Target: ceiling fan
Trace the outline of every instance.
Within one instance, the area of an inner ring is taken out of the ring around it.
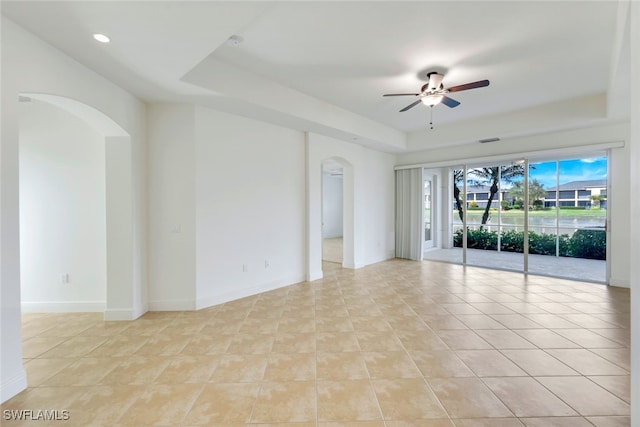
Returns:
[[[435,72],[431,72],[427,75],[430,80],[420,88],[420,93],[407,93],[385,94],[382,96],[419,96],[417,100],[399,111],[404,112],[412,108],[422,102],[424,104],[432,107],[440,103],[452,108],[457,107],[461,103],[447,96],[447,94],[477,88],[489,86],[489,80],[483,80],[455,86],[445,89],[442,83],[444,75]]]

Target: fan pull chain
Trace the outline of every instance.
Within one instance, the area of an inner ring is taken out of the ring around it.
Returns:
[[[431,105],[430,108],[430,129],[432,130],[434,129],[433,124],[433,105]]]

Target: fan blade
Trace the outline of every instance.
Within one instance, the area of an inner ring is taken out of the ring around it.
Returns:
[[[421,94],[415,93],[397,93],[395,94],[386,94],[382,95],[385,97],[390,96],[417,96]]]
[[[400,110],[400,112],[404,112],[412,108],[422,102],[420,101],[422,100],[418,100],[413,103]]]
[[[480,80],[482,81],[478,81],[461,85],[452,87],[447,90],[450,92],[455,92],[472,89],[483,87],[485,87],[489,85],[489,80]]]
[[[445,96],[442,97],[441,103],[451,108],[457,107],[461,103],[449,97]]]

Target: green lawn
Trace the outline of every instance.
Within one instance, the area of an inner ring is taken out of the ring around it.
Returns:
[[[607,213],[605,209],[559,209],[560,217],[606,217]],[[547,210],[529,210],[529,216],[548,217],[555,217],[558,212],[554,209]],[[525,215],[523,210],[515,210],[501,211],[501,217],[517,217]],[[468,209],[468,215],[481,215],[485,211],[482,209]],[[491,208],[490,212],[492,216],[496,216],[499,210]],[[454,210],[454,214],[457,214],[457,210]]]

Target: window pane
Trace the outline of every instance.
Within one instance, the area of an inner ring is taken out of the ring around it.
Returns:
[[[532,207],[529,212],[529,229],[528,242],[529,248],[528,271],[532,273],[551,275],[557,275],[557,268],[551,266],[551,262],[557,254],[557,231],[558,213],[556,195],[562,197],[563,193],[573,198],[574,191],[558,191],[558,161],[550,161],[549,162],[531,163],[529,175],[530,179],[529,188]],[[572,200],[566,203],[573,203]],[[560,200],[560,204],[565,203]]]

